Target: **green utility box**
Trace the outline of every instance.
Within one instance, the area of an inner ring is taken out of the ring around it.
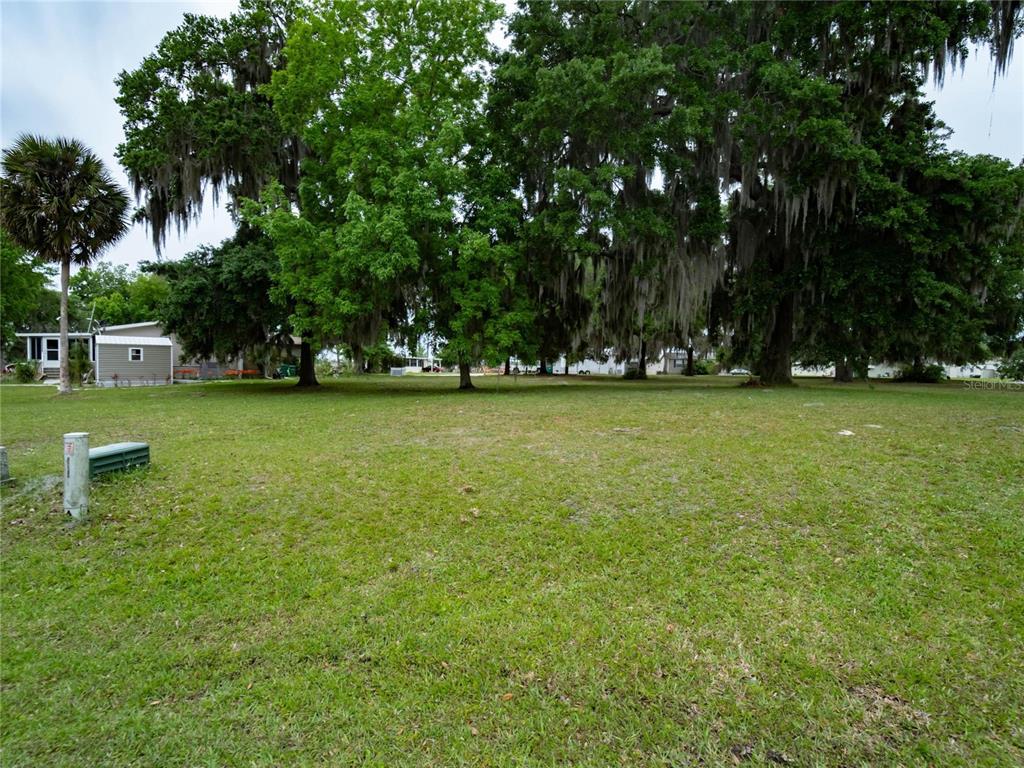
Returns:
[[[297,366],[293,364],[281,364],[277,370],[278,377],[285,378],[293,377],[297,376]]]
[[[148,444],[137,442],[123,442],[89,449],[89,474],[90,478],[109,472],[124,470],[134,467],[148,465],[150,461],[150,452]]]

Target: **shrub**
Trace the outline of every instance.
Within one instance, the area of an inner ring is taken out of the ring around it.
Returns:
[[[998,369],[999,374],[1002,378],[1009,379],[1016,381],[1024,381],[1024,346],[1021,346],[1001,363]]]
[[[936,364],[914,364],[903,369],[895,380],[899,382],[930,383],[939,383],[947,378],[943,366]]]
[[[397,356],[391,349],[386,342],[381,342],[375,345],[364,348],[364,359],[368,372],[373,372],[388,373],[391,367],[398,367],[404,365],[404,358]]]
[[[626,380],[637,380],[645,377],[639,368],[635,365],[628,366],[625,371],[622,378]]]
[[[16,381],[20,383],[31,383],[35,378],[37,374],[37,368],[36,364],[30,361],[21,360],[14,363],[14,369],[13,374]]]
[[[693,368],[694,375],[711,375],[715,373],[715,364],[713,360],[703,359],[694,360]]]
[[[330,376],[334,376],[335,372],[332,365],[329,361],[317,358],[315,361],[314,366],[316,375],[318,379],[326,378]]]

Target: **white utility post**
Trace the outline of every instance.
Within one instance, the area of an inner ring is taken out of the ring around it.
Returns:
[[[64,434],[64,510],[76,520],[81,521],[86,519],[88,511],[89,473],[89,433],[77,432]]]

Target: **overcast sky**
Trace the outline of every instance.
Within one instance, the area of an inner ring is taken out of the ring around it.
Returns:
[[[127,187],[127,178],[113,156],[117,144],[123,140],[121,115],[114,101],[116,76],[124,69],[135,67],[153,50],[165,32],[179,24],[185,12],[202,12],[226,15],[237,5],[233,0],[181,2],[2,2],[0,8],[0,142],[6,148],[21,132],[77,137],[98,153]],[[978,52],[968,63],[965,73],[949,72],[942,90],[929,86],[939,117],[954,130],[949,146],[971,153],[989,153],[1020,162],[1024,157],[1024,48],[1019,49],[1007,73],[993,84],[992,67],[986,51]],[[217,242],[229,236],[234,228],[227,213],[208,204],[201,222],[180,238],[170,232],[163,258],[177,258],[201,243]],[[132,264],[156,258],[147,230],[139,225],[104,257],[116,263]]]

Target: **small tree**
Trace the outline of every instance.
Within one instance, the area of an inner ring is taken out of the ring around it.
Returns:
[[[52,267],[46,265],[36,256],[13,242],[6,233],[0,230],[0,353],[6,358],[17,341],[14,333],[29,323],[44,304],[47,292],[47,283],[52,274]]]
[[[1014,353],[1006,358],[1000,365],[998,370],[1001,377],[1017,381],[1024,381],[1024,346],[1017,348]]]
[[[268,362],[274,349],[289,349],[292,344],[291,329],[288,323],[289,309],[286,301],[276,301],[272,298],[280,267],[271,242],[257,230],[243,224],[233,237],[216,246],[204,246],[187,254],[182,260],[143,265],[144,269],[157,274],[147,276],[167,281],[168,293],[157,314],[166,332],[175,334],[186,356],[199,359],[213,357],[223,361],[250,353],[263,356]]]
[[[3,152],[3,172],[0,181],[2,227],[17,244],[45,260],[60,264],[61,285],[60,328],[60,394],[70,393],[68,326],[68,295],[71,263],[85,265],[128,232],[128,195],[111,176],[100,159],[77,140],[62,138],[53,140],[22,134],[12,147]]]

